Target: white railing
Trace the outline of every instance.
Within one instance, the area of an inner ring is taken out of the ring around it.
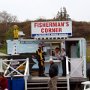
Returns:
[[[73,77],[79,77],[86,78],[86,71],[85,67],[86,69],[86,64],[83,58],[71,58],[70,61],[71,68],[70,72],[70,76]]]
[[[69,58],[66,56],[66,77],[67,77],[67,90],[70,90],[70,82],[69,82],[70,77],[82,77],[82,78],[85,78],[86,77],[86,63],[85,63],[85,59],[84,59],[85,57],[82,57],[82,58]],[[70,65],[69,64],[70,64]],[[70,67],[69,67],[70,66]]]
[[[66,57],[66,71],[67,83],[67,90],[70,90],[70,82],[69,77],[70,79],[69,70],[69,63],[68,65],[69,61],[69,60],[67,56]]]
[[[27,90],[27,81],[29,74],[29,59],[27,58],[25,59],[9,59],[11,60],[4,59],[0,59],[0,65],[2,65],[0,68],[1,71],[4,70],[4,76],[7,77],[23,77],[25,81],[25,90]]]

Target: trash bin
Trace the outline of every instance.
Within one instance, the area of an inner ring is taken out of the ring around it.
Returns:
[[[12,90],[12,81],[10,76],[8,79],[7,77],[8,81],[8,86],[9,90]]]
[[[18,77],[14,77],[12,78],[8,78],[8,82],[9,90],[25,90],[25,85],[24,78]]]

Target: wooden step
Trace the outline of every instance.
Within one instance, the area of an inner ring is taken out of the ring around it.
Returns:
[[[47,87],[31,87],[26,90],[47,90],[49,88]]]
[[[49,89],[48,85],[48,81],[44,80],[38,80],[34,81],[36,80],[32,80],[27,83],[27,88],[28,86],[27,90],[48,90]],[[57,83],[57,89],[59,90],[63,89],[61,90],[66,90],[67,86],[67,81],[64,79],[65,80],[61,79],[63,80],[58,80]],[[43,78],[38,78],[41,79]],[[34,77],[34,79],[35,79],[35,78]],[[44,77],[44,79],[45,79],[45,78]],[[46,77],[46,79],[47,79],[47,78]]]
[[[42,77],[35,76],[31,77],[28,81],[27,86],[28,89],[26,90],[48,90],[49,89],[48,84],[49,79],[50,81],[50,77]],[[57,84],[57,89],[60,90],[67,90],[67,78],[65,77],[58,77]]]

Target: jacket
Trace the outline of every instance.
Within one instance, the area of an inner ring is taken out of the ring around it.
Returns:
[[[8,80],[4,77],[2,77],[4,76],[0,77],[0,84],[1,90],[8,89]]]
[[[50,66],[49,72],[49,76],[52,78],[58,75],[58,65],[53,62]]]

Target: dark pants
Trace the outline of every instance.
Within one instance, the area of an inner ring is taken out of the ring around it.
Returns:
[[[39,69],[39,76],[43,75],[44,73],[45,68],[44,67],[44,62],[43,60],[41,64],[41,62],[38,63]],[[43,64],[43,65],[42,66],[42,64]]]
[[[66,76],[66,58],[64,56],[64,59],[62,61],[62,66],[63,72],[62,76]],[[70,62],[68,62],[68,63],[69,73],[70,71]]]
[[[62,76],[66,76],[66,60],[65,57],[62,61],[62,66],[63,72]]]

